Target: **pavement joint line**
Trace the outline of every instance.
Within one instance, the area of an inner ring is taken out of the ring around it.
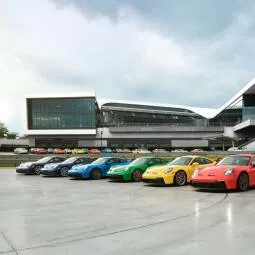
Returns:
[[[4,233],[5,232],[1,231],[1,235],[2,235],[4,239],[8,244],[12,250],[12,252],[15,252],[17,254],[15,255],[19,255],[19,254],[17,250],[11,242]]]

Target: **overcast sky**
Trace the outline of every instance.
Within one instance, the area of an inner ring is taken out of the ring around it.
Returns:
[[[219,107],[249,81],[254,77],[255,45],[255,1],[251,0],[156,0],[0,0],[0,120],[5,121],[12,131],[22,131],[22,114],[21,107],[25,95],[43,92],[87,91],[89,89],[95,89],[98,98],[148,101],[161,103],[180,104],[205,107]]]

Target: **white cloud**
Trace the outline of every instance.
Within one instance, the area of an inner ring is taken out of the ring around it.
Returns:
[[[209,41],[200,41],[191,44],[187,41],[181,41],[171,36],[167,37],[156,31],[151,29],[148,22],[131,9],[121,9],[119,21],[115,23],[108,18],[101,15],[93,19],[69,5],[56,9],[56,6],[48,1],[34,0],[26,0],[20,1],[11,0],[0,2],[0,66],[1,88],[0,100],[12,106],[8,114],[9,118],[3,117],[9,111],[0,109],[0,119],[7,120],[7,124],[14,130],[20,130],[22,117],[20,107],[26,93],[58,91],[83,90],[94,87],[99,97],[126,99],[138,99],[148,101],[198,105],[215,107],[230,97],[232,93],[242,86],[244,81],[248,81],[252,76],[252,67],[240,65],[245,61],[253,57],[254,37],[249,34],[241,35],[242,31],[251,27],[253,12],[248,15],[241,14],[236,21],[218,38],[214,38]],[[239,47],[247,38],[245,51]],[[243,59],[242,54],[246,51],[247,55]],[[237,55],[231,57],[231,52]]]

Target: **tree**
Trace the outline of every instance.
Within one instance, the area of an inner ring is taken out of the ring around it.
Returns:
[[[4,123],[0,122],[0,138],[6,137],[7,136],[9,131],[8,130],[8,129]]]
[[[11,132],[7,134],[7,139],[16,139],[17,137],[17,133],[15,132]]]

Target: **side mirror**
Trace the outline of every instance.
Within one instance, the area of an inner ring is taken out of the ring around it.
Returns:
[[[194,167],[199,166],[199,163],[195,162],[191,164],[193,165],[191,166],[196,166]]]

